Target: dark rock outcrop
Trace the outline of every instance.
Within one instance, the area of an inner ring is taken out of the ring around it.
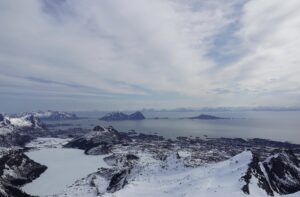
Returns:
[[[131,141],[131,138],[127,135],[123,133],[119,132],[112,127],[110,127],[103,129],[101,126],[101,130],[99,125],[96,130],[92,131],[89,133],[80,137],[76,138],[72,140],[67,144],[66,143],[65,147],[69,147],[83,149],[87,153],[88,153],[90,149],[100,146],[101,146],[100,149],[109,147],[109,145],[120,144],[127,143]]]
[[[111,155],[104,158],[104,160],[108,165],[113,166],[117,166],[122,168],[126,167],[125,168],[131,167],[130,168],[134,166],[139,159],[139,157],[133,154],[117,154],[115,153]]]
[[[285,151],[274,152],[274,155],[269,158],[266,159],[263,163],[263,165],[269,178],[272,189],[276,192],[280,194],[287,194],[294,193],[298,191],[300,191],[300,162],[292,151],[291,151],[283,150]]]
[[[113,146],[109,145],[100,145],[96,147],[95,147],[85,150],[85,154],[90,155],[103,155],[110,154],[111,152],[111,147]]]
[[[124,169],[119,172],[113,175],[113,176],[110,181],[109,186],[108,185],[107,191],[111,193],[115,192],[121,189],[128,183],[127,179],[129,174],[130,174],[130,169]]]
[[[94,131],[102,131],[106,130],[102,127],[98,125],[94,127],[93,130]]]
[[[253,158],[251,162],[248,167],[248,169],[245,175],[242,177],[241,178],[246,184],[242,187],[242,191],[246,194],[250,194],[249,186],[250,182],[253,177],[257,179],[258,181],[258,187],[259,187],[266,191],[267,195],[274,196],[273,190],[271,188],[260,166],[260,163],[258,157],[255,155],[253,155]]]
[[[25,184],[30,182],[38,177],[42,173],[47,169],[47,167],[35,162],[27,157],[21,150],[11,150],[4,153],[0,159],[0,196],[14,197],[31,196],[21,191],[19,187]]]
[[[1,123],[4,119],[4,117],[1,113],[0,115],[0,121]]]
[[[22,147],[33,139],[35,139],[29,135],[26,135],[20,134],[17,132],[13,132],[5,135],[0,135],[0,146],[3,147],[19,146]]]
[[[265,191],[266,191],[267,195],[272,196],[276,193],[281,195],[286,194],[291,194],[300,191],[300,162],[293,152],[290,150],[280,150],[273,152],[271,156],[270,156],[262,162],[259,161],[258,156],[254,155],[252,161],[249,165],[248,169],[245,175],[240,179],[246,183],[242,188],[242,191],[247,194],[250,194],[249,187],[250,181],[254,176],[258,181],[257,185]]]

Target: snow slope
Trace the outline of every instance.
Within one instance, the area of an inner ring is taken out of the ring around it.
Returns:
[[[162,169],[160,165],[154,166],[149,166],[128,185],[122,189],[113,194],[107,193],[103,196],[115,196],[130,197],[141,196],[145,197],[160,196],[186,196],[190,197],[195,196],[207,196],[211,197],[224,196],[232,197],[236,196],[239,197],[244,195],[241,190],[243,182],[239,181],[240,177],[245,173],[252,158],[252,153],[248,151],[240,154],[226,161],[215,164],[208,165],[204,167],[192,168],[186,168],[180,163],[178,163],[175,157],[168,157],[167,166]],[[252,196],[266,196],[264,191],[258,188],[256,184],[252,184],[251,191],[255,191]]]
[[[107,190],[109,183],[104,177],[100,176],[101,173],[93,173],[82,179],[77,181],[63,192],[54,196],[63,197],[76,197],[82,196],[93,197],[97,196],[112,197],[151,197],[155,196],[164,197],[237,197],[245,196],[254,197],[264,197],[268,196],[265,190],[257,186],[258,180],[254,177],[251,178],[249,186],[250,194],[245,194],[241,189],[246,183],[240,178],[245,175],[253,156],[250,151],[245,151],[235,156],[228,160],[213,164],[208,164],[204,166],[192,168],[190,167],[185,167],[181,160],[177,158],[177,154],[172,154],[163,162],[155,159],[146,153],[138,154],[140,159],[139,164],[134,167],[126,178],[127,183],[124,188],[112,193]],[[300,197],[300,192],[285,196],[292,197]],[[279,197],[279,194],[274,195]]]

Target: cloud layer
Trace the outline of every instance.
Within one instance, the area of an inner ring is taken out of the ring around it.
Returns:
[[[194,107],[207,106],[272,105],[296,106],[300,104],[300,70],[299,63],[300,41],[299,37],[300,31],[300,1],[291,0],[283,4],[276,0],[254,0],[250,1],[230,0],[216,0],[212,1],[196,0],[123,0],[99,1],[43,0],[16,1],[5,0],[0,2],[0,81],[1,107],[6,110],[46,108],[85,109],[125,109],[145,107],[171,107],[190,106]]]

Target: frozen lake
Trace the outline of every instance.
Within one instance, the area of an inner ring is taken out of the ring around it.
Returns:
[[[34,195],[42,196],[55,194],[61,192],[67,186],[72,184],[78,179],[82,178],[86,176],[90,173],[94,172],[100,167],[108,167],[103,160],[103,156],[95,156],[85,155],[82,150],[75,149],[53,148],[42,148],[42,149],[26,153],[26,155],[35,161],[47,166],[48,168],[42,175],[31,183],[28,184],[23,187],[23,190],[29,194]]]

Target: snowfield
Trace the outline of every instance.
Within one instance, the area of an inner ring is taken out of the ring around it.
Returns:
[[[78,179],[84,177],[88,174],[96,171],[100,167],[110,167],[103,161],[103,157],[108,155],[100,156],[95,156],[85,155],[82,150],[77,149],[63,148],[60,146],[66,143],[70,139],[46,138],[39,138],[27,145],[27,147],[38,148],[38,150],[31,151],[26,153],[27,156],[35,161],[47,166],[48,168],[41,176],[31,183],[25,185],[22,189],[29,194],[34,195],[43,196],[52,195],[58,193],[62,191],[69,185],[70,185]]]
[[[239,197],[243,196],[256,197],[264,197],[268,196],[265,190],[258,187],[256,178],[252,176],[250,183],[250,195],[243,193],[241,189],[245,183],[241,179],[248,169],[248,165],[251,161],[253,157],[251,151],[245,151],[225,161],[194,168],[186,167],[177,158],[175,154],[169,156],[166,161],[162,163],[154,159],[148,154],[137,154],[140,158],[140,167],[136,167],[132,169],[131,174],[128,179],[128,183],[123,188],[113,193],[108,192],[107,189],[109,182],[96,173],[88,175],[87,177],[77,181],[63,192],[53,196],[58,197],[94,197],[98,196],[109,197],[151,197],[155,196],[164,197]],[[290,197],[300,197],[300,192],[285,196]],[[275,196],[281,196],[276,193]]]
[[[23,117],[19,118],[11,118],[9,119],[11,123],[13,126],[22,127],[30,127],[34,125],[30,122],[31,121],[26,120],[26,117]]]
[[[243,184],[239,179],[244,175],[252,158],[252,152],[246,151],[226,161],[215,164],[208,165],[204,167],[192,168],[186,168],[181,163],[177,163],[177,160],[175,156],[169,157],[164,169],[159,165],[147,167],[143,172],[136,177],[131,183],[115,193],[111,194],[108,193],[103,196],[115,196],[130,197],[141,196],[145,197],[162,196],[168,197],[175,196],[181,197],[185,196],[190,197],[194,196],[213,197],[227,196],[232,197],[249,196],[242,193],[241,189]],[[251,196],[266,196],[265,192],[253,184],[251,192],[256,191]]]

